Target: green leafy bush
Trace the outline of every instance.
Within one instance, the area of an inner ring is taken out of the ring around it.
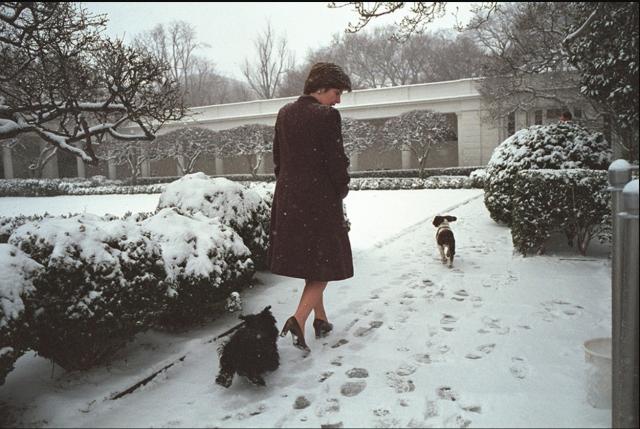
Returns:
[[[610,194],[608,190],[607,171],[568,169],[566,170],[525,170],[518,173],[514,188],[513,215],[511,229],[514,248],[524,255],[531,251],[543,254],[546,240],[555,232],[564,232],[570,244],[576,244],[581,254],[585,255],[590,241],[597,236],[602,242],[611,240],[611,221]]]

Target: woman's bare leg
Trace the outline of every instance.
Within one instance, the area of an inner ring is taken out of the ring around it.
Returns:
[[[304,330],[304,326],[309,315],[319,304],[322,308],[321,312],[325,310],[322,303],[322,297],[324,290],[327,286],[327,282],[307,280],[296,312],[294,315],[303,332]]]
[[[320,319],[326,321],[328,321],[323,302],[323,293],[322,293],[318,302],[314,308],[314,315],[315,319]]]

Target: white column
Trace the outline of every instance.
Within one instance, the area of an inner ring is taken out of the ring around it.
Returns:
[[[14,178],[13,166],[12,159],[12,148],[5,146],[3,146],[2,154],[5,179],[10,179]]]
[[[185,174],[183,170],[180,165],[185,165],[185,157],[180,155],[176,157],[176,168],[177,174],[178,176],[182,176]]]
[[[461,112],[456,112],[458,129],[457,131],[458,141],[458,166],[468,166],[483,165],[483,160],[486,158],[483,150],[482,139],[482,126],[479,111],[465,111]]]
[[[146,160],[142,162],[141,167],[141,173],[140,177],[150,177],[151,173],[150,175],[151,168],[150,167],[150,161],[148,160]]]
[[[412,154],[410,150],[403,150],[401,151],[402,159],[402,169],[410,169],[411,167],[411,156]]]
[[[117,177],[117,166],[114,160],[110,159],[108,161],[108,178],[114,181]]]
[[[216,157],[215,160],[215,173],[216,175],[220,175],[224,174],[224,170],[223,159],[218,157]]]
[[[358,153],[352,153],[350,156],[350,171],[358,171]]]

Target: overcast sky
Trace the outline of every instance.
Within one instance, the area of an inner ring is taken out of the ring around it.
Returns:
[[[328,44],[333,34],[344,31],[350,22],[357,23],[357,15],[350,6],[334,9],[327,8],[327,2],[313,3],[266,3],[208,3],[186,2],[177,3],[169,2],[82,2],[91,13],[107,13],[109,20],[106,33],[111,36],[123,37],[127,41],[131,41],[135,35],[150,29],[158,23],[167,23],[173,20],[184,20],[194,25],[198,41],[207,43],[211,47],[199,50],[198,54],[211,59],[215,62],[218,72],[227,76],[242,79],[241,66],[247,56],[251,62],[254,52],[253,40],[266,28],[266,23],[269,19],[277,35],[287,34],[290,49],[295,52],[297,65],[302,62],[308,49],[315,49]],[[456,5],[460,8],[459,18],[465,22],[469,19],[469,3],[455,3],[451,2],[446,16],[433,24],[430,28],[451,28],[455,22]],[[393,23],[402,15],[389,15],[372,21],[366,28]]]

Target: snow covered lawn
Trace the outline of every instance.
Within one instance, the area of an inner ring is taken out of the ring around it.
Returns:
[[[216,344],[208,341],[237,323],[237,314],[229,314],[206,326],[177,334],[151,331],[138,336],[109,367],[70,374],[56,367],[52,378],[49,362],[30,353],[22,357],[0,391],[0,425],[71,427],[535,427],[609,427],[611,411],[592,408],[586,401],[586,367],[582,345],[586,339],[610,335],[610,263],[605,249],[594,246],[586,258],[562,249],[551,255],[524,258],[513,254],[509,229],[490,220],[480,190],[418,190],[410,191],[352,191],[345,202],[352,225],[355,278],[329,284],[324,300],[335,331],[324,340],[314,340],[309,322],[306,330],[312,353],[304,358],[288,337],[279,341],[281,368],[266,377],[267,388],[256,388],[238,376],[227,390],[213,383],[217,368]],[[96,197],[0,198],[0,215],[80,212],[85,209],[96,214],[154,210],[158,196],[124,195]],[[257,312],[269,304],[280,325],[295,310],[303,281],[260,272],[256,275],[260,284],[242,294],[245,313]],[[459,217],[452,225],[458,243],[453,270],[439,263],[431,218],[444,211]],[[185,358],[136,391],[115,401],[108,398],[186,354]]]

